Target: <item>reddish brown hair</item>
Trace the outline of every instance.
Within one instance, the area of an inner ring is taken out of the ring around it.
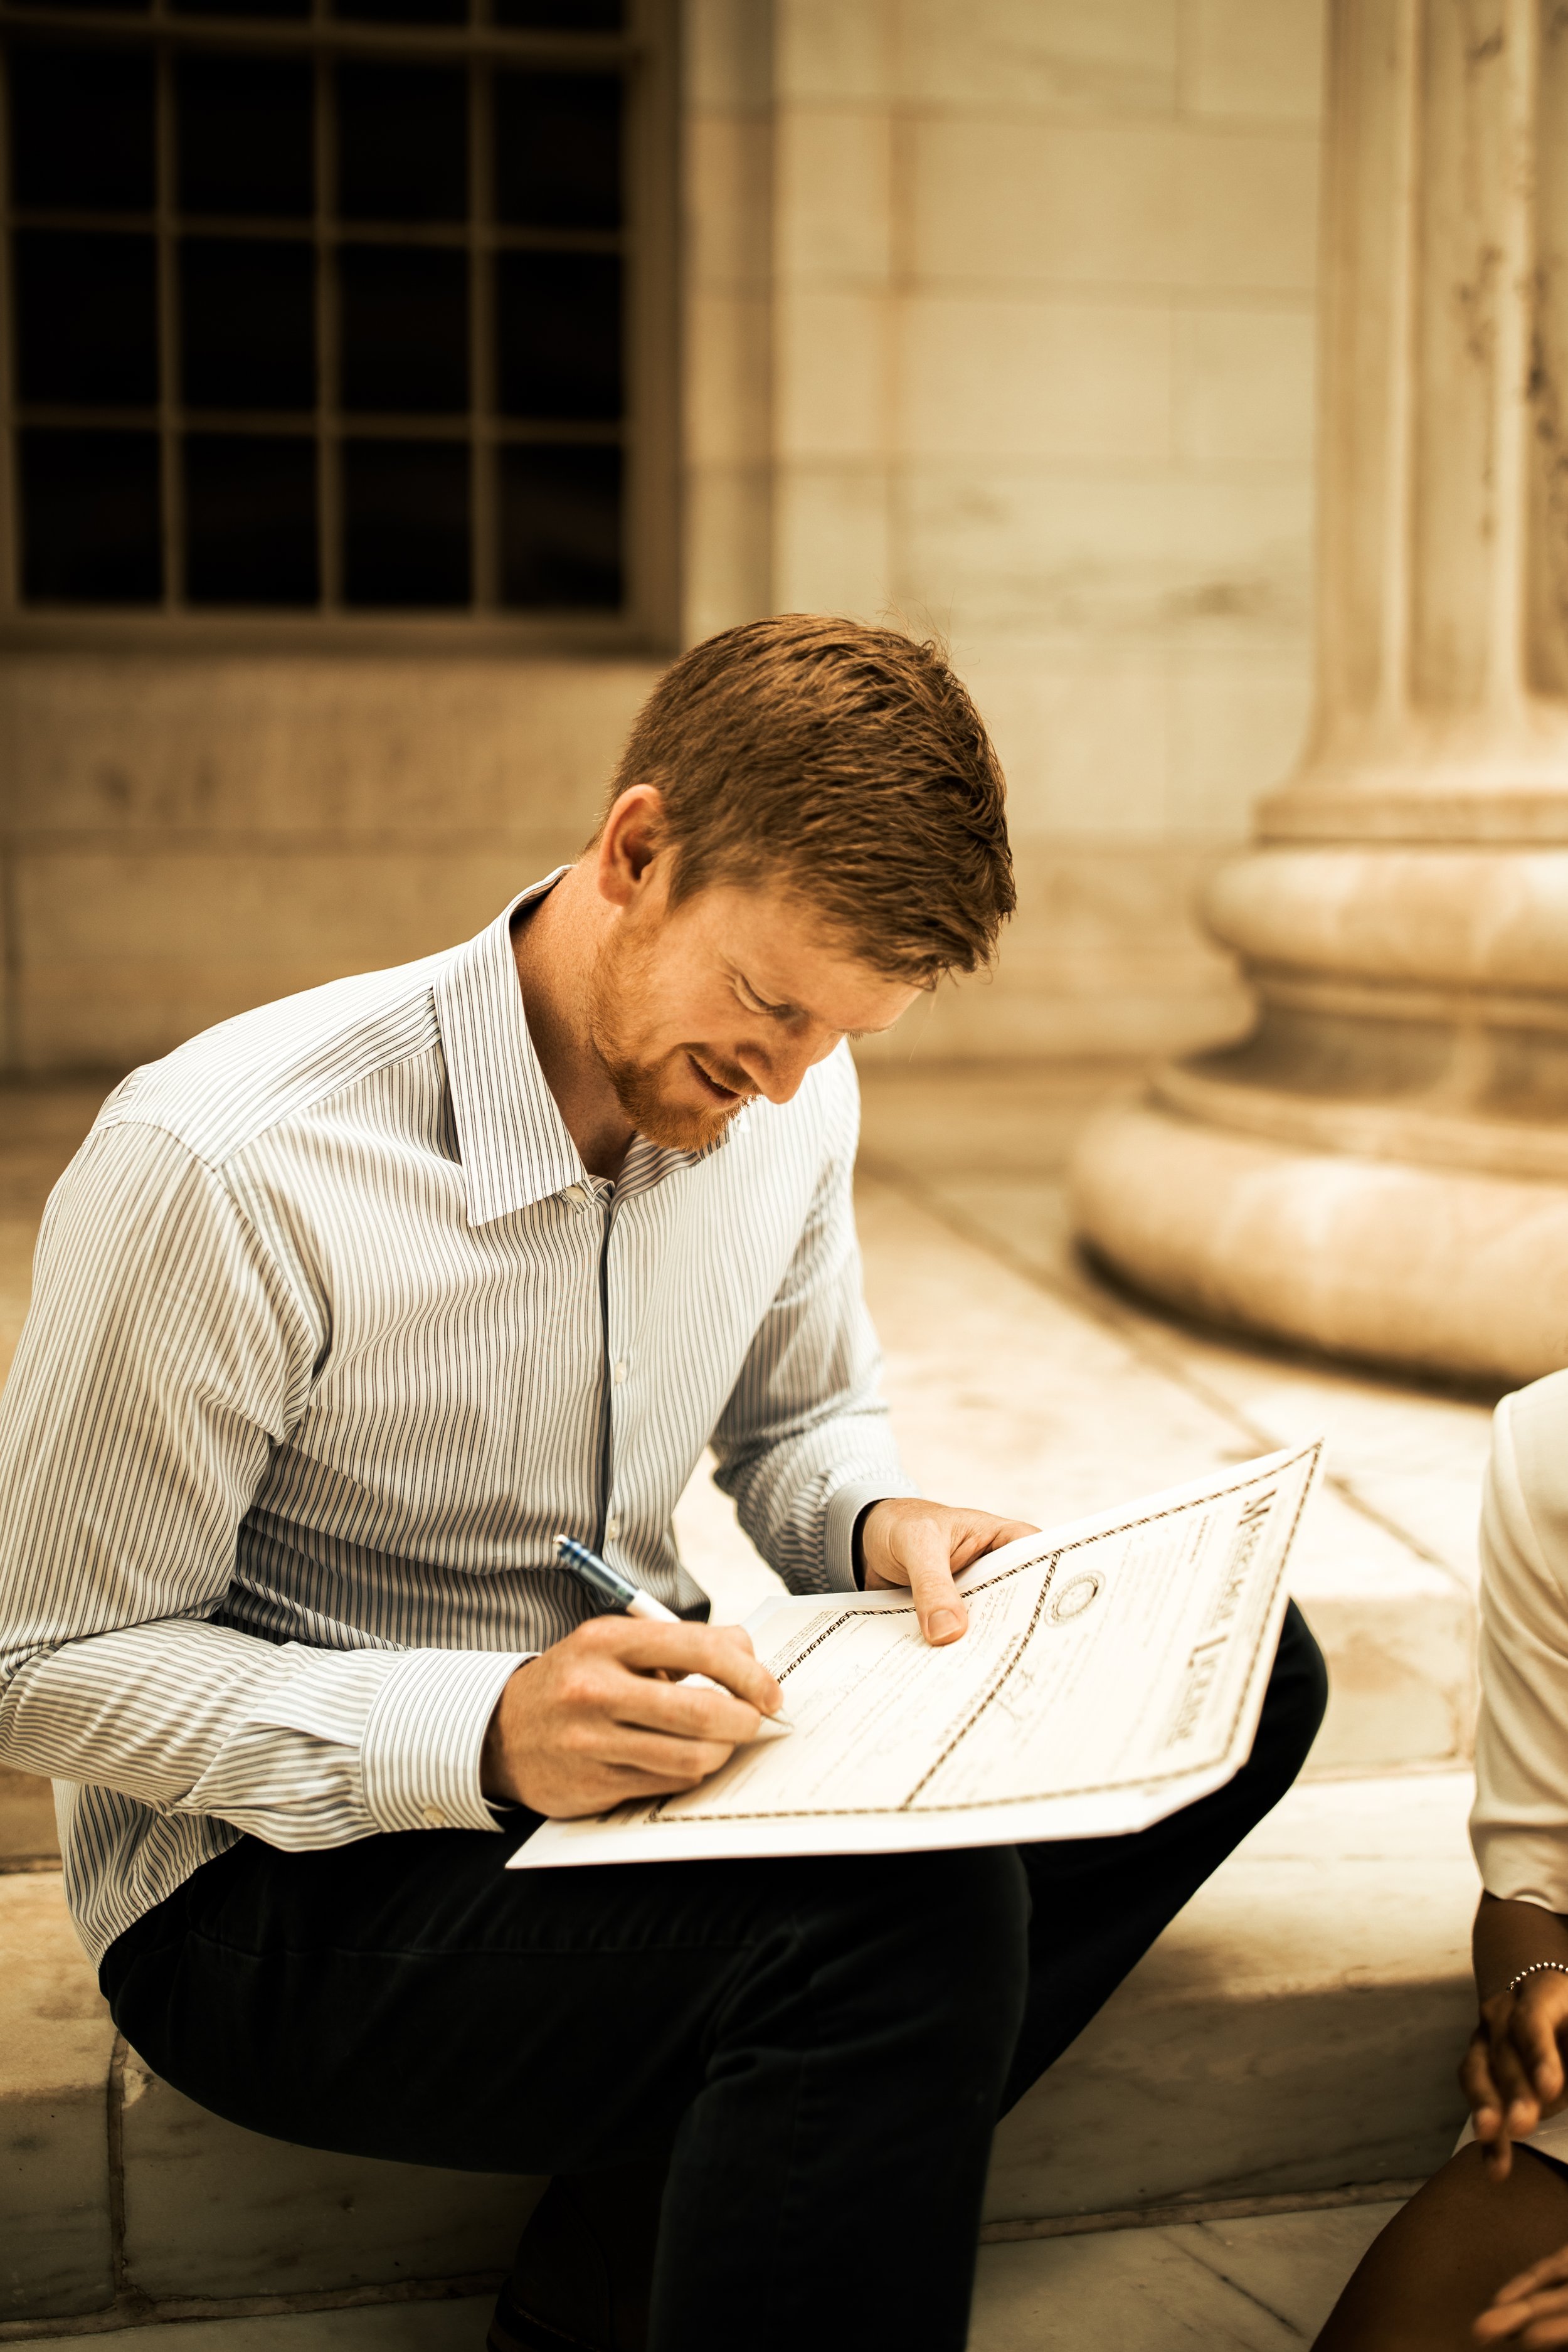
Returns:
[[[667,671],[637,717],[612,783],[610,803],[635,784],[654,784],[663,796],[665,828],[678,854],[672,896],[676,903],[711,883],[784,882],[870,964],[889,976],[929,984],[946,970],[971,971],[992,960],[1000,926],[1016,906],[1001,768],[975,708],[937,645],[838,618],[790,614],[734,627],[697,645]]]

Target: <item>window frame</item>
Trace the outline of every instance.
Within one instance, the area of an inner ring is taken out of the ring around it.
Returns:
[[[163,449],[163,602],[158,606],[27,606],[20,597],[18,435],[25,419],[16,396],[11,183],[5,50],[0,46],[0,650],[546,653],[638,653],[672,651],[679,640],[679,0],[628,0],[624,32],[572,34],[516,30],[476,20],[467,26],[415,26],[333,20],[323,0],[298,21],[177,16],[164,0],[141,10],[29,5],[29,0],[0,0],[0,31],[97,47],[103,38],[149,51],[161,83],[160,122],[172,121],[166,89],[176,53],[271,54],[310,58],[320,82],[340,57],[408,62],[621,67],[626,85],[626,353],[628,391],[624,425],[626,600],[619,613],[310,611],[239,607],[195,610],[174,603],[179,531],[177,450],[183,431],[166,287],[160,304],[161,386],[157,427]],[[161,160],[156,225],[160,272],[174,275],[177,221],[166,201],[171,167]],[[481,583],[498,503],[476,490],[474,569]],[[467,442],[482,474],[485,450],[500,446],[480,424],[476,380]],[[342,413],[317,405],[317,442],[342,435]],[[317,242],[327,228],[318,101]],[[472,140],[485,109],[470,114],[470,175],[485,168]],[[467,250],[487,249],[488,232],[469,226]],[[570,431],[540,436],[568,442]]]

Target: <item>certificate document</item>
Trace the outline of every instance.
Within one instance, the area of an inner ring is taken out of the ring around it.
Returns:
[[[1320,1445],[1311,1443],[985,1554],[957,1580],[970,1612],[966,1635],[943,1649],[927,1647],[907,1591],[783,1597],[763,1604],[747,1622],[757,1652],[780,1681],[793,1736],[744,1747],[698,1789],[663,1799],[630,1801],[602,1817],[546,1823],[518,1850],[509,1866],[524,1869],[640,1861],[900,1850],[1135,1832],[1225,1783],[1247,1759],[1287,1604],[1286,1561],[1316,1474]]]

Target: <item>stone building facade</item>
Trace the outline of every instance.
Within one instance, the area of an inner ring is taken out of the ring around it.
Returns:
[[[669,652],[712,629],[772,609],[835,609],[943,634],[993,725],[1010,774],[1023,904],[994,986],[952,992],[923,1019],[913,1050],[932,1056],[1177,1049],[1237,1032],[1246,1009],[1230,968],[1189,915],[1194,887],[1296,756],[1307,710],[1321,12],[1314,0],[695,0],[667,11],[637,2],[622,42],[629,71],[668,79],[669,139],[643,163],[672,229],[639,332],[657,347],[641,449],[652,583],[621,626],[501,627],[449,614],[343,632],[233,613],[203,621],[29,610],[15,562],[0,647],[0,875],[5,1066],[21,1069],[123,1066],[251,1003],[359,967],[415,956],[475,929],[513,887],[580,844],[627,719]]]

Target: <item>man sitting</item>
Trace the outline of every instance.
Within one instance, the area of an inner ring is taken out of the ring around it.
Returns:
[[[121,2031],[157,2072],[215,2112],[279,2137],[382,2158],[554,2177],[496,2312],[494,2347],[954,2352],[963,2344],[991,2131],[1300,1767],[1324,1703],[1319,1654],[1291,1617],[1250,1762],[1231,1786],[1137,1838],[1034,1848],[505,1874],[500,1864],[539,1823],[699,1782],[780,1699],[741,1631],[603,1617],[554,1562],[559,1529],[584,1539],[692,1622],[705,1608],[677,1558],[671,1511],[706,1445],[756,1548],[796,1591],[905,1585],[933,1643],[964,1634],[953,1572],[1024,1528],[911,1495],[887,1430],[850,1207],[858,1105],[847,1035],[884,1031],[945,972],[982,966],[1014,901],[998,764],[971,701],[936,651],[890,633],[795,616],[731,630],[673,665],[635,725],[595,839],[464,947],[245,1014],[134,1075],[111,1097],[47,1211],[33,1305],[0,1422],[0,1759],[62,1782],[68,1895]]]

